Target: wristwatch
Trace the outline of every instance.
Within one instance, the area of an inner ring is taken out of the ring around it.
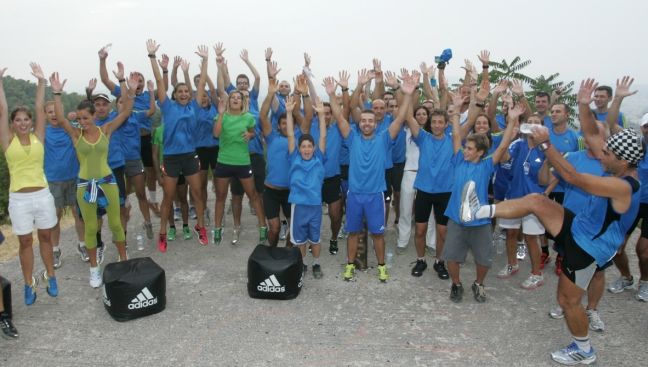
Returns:
[[[543,142],[538,145],[538,149],[542,152],[544,152],[551,147],[551,142],[548,140]]]

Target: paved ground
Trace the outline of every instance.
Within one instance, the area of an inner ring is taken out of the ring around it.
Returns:
[[[160,254],[150,242],[145,252],[135,250],[134,237],[142,219],[135,214],[129,225],[130,256],[150,256],[167,271],[167,309],[160,314],[124,323],[114,322],[104,310],[100,291],[88,286],[88,267],[73,251],[74,235],[71,227],[63,233],[64,264],[57,274],[61,292],[59,298],[50,298],[41,284],[36,304],[27,308],[22,301],[22,281],[17,257],[0,264],[0,273],[14,283],[14,320],[20,333],[19,341],[0,340],[0,366],[178,366],[345,365],[470,366],[551,365],[549,352],[569,343],[569,334],[563,321],[549,319],[547,312],[554,302],[557,279],[549,268],[546,285],[535,291],[522,290],[519,286],[529,269],[528,259],[512,280],[501,281],[494,276],[505,262],[504,255],[498,256],[494,270],[487,278],[488,303],[476,304],[468,287],[474,278],[473,263],[470,258],[462,270],[467,293],[462,304],[454,304],[448,300],[450,282],[437,279],[431,268],[420,279],[410,276],[410,263],[415,259],[412,241],[405,255],[396,256],[391,279],[386,285],[379,282],[374,269],[359,274],[356,282],[346,283],[340,279],[345,253],[321,256],[325,278],[316,281],[308,271],[301,295],[293,301],[254,300],[248,297],[246,265],[256,237],[255,220],[244,207],[244,234],[239,246],[230,245],[231,232],[227,231],[223,245],[201,247],[195,240],[170,243],[168,254]],[[607,326],[605,333],[591,333],[592,340],[599,353],[599,365],[631,366],[644,365],[648,357],[648,305],[634,300],[634,292],[627,291],[619,295],[605,294],[600,306],[601,315]],[[116,250],[111,246],[106,256],[107,263],[117,259]],[[637,275],[636,256],[630,251],[633,273]],[[388,233],[388,243],[394,245],[395,233],[391,228]],[[609,280],[619,276],[612,268],[608,273]],[[375,266],[375,257],[370,255],[370,265]],[[325,217],[323,228],[328,229],[328,221]],[[322,240],[329,241],[326,229]],[[104,228],[104,239],[110,238]]]

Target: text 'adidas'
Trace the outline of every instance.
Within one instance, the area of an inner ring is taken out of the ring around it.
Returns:
[[[151,293],[146,286],[131,302],[128,306],[128,309],[132,310],[135,309],[139,309],[149,307],[154,305],[158,303],[158,299],[151,294]]]
[[[260,283],[257,287],[258,291],[274,293],[278,293],[285,292],[285,287],[281,285],[277,279],[274,274],[268,278]]]

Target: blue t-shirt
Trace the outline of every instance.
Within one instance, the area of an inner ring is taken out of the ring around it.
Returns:
[[[160,106],[164,120],[165,127],[164,130],[164,155],[173,155],[191,153],[195,151],[194,138],[194,134],[197,124],[198,113],[200,108],[195,99],[184,106],[166,97]]]
[[[256,121],[255,128],[255,136],[249,140],[248,145],[248,149],[250,154],[258,154],[263,155],[264,151],[262,139],[262,133],[263,135],[260,118],[259,119],[258,115],[253,115]]]
[[[530,149],[526,139],[518,139],[510,146],[509,151],[512,160],[511,165],[512,176],[508,191],[506,195],[506,199],[514,199],[519,198],[531,193],[541,193],[545,190],[538,184],[538,174],[543,164],[545,158],[544,153],[540,152],[537,147]]]
[[[111,169],[119,168],[125,165],[125,157],[122,145],[123,133],[124,125],[128,122],[124,122],[119,128],[113,131],[110,137],[109,145],[108,158],[108,164]],[[108,116],[104,119],[96,119],[96,125],[100,127],[111,121],[118,115],[115,111],[111,111]]]
[[[59,182],[73,180],[77,178],[79,168],[79,164],[73,144],[72,140],[62,127],[55,127],[48,124],[45,130],[45,142],[44,147],[45,151],[44,158],[44,170],[48,182]]]
[[[270,134],[265,137],[267,148],[266,176],[265,183],[282,188],[289,188],[289,171],[290,167],[288,145],[288,141],[287,137],[283,135],[275,129],[273,129]],[[297,141],[298,137],[296,135],[295,140]]]
[[[122,132],[121,146],[124,153],[125,160],[137,160],[141,159],[141,148],[140,127],[142,122],[149,118],[145,112],[132,112],[127,121],[123,123],[122,128],[121,126]]]
[[[610,111],[601,113],[602,112],[597,112],[594,110],[592,111],[596,114],[596,119],[604,123],[607,123],[607,117]],[[617,122],[618,126],[622,128],[626,128],[627,123],[625,117],[625,115],[621,112],[619,112]]]
[[[405,163],[406,157],[405,152],[406,154],[406,133],[403,125],[401,127],[396,137],[392,146],[392,153],[391,157],[394,164],[398,164]]]
[[[383,117],[383,121],[377,122],[376,133],[383,131],[388,131],[390,125],[393,120],[393,116],[387,112]],[[394,145],[396,140],[392,140],[388,148],[388,152],[386,164],[384,169],[388,169],[393,167],[393,162],[392,158]],[[357,123],[355,126],[358,127]]]
[[[496,122],[497,122],[500,129],[505,129],[507,125],[506,118],[506,116],[502,114],[498,114],[495,116]]]
[[[620,246],[624,243],[625,235],[637,216],[640,204],[640,184],[634,180],[630,178],[637,186],[633,187],[633,193],[629,209],[624,213],[616,213],[612,207],[610,199],[590,194],[588,203],[575,217],[572,223],[571,232],[574,239],[581,248],[596,260],[596,263],[600,266],[604,265],[613,258]],[[612,213],[617,218],[609,218]]]
[[[589,156],[585,150],[574,152],[568,153],[564,158],[580,173],[585,173],[597,176],[603,176],[605,172],[604,169],[599,160]],[[555,170],[553,173],[561,182],[564,188],[564,195],[563,206],[576,214],[584,207],[586,206],[591,195],[580,188],[564,181]]]
[[[371,138],[366,138],[359,132],[355,129],[351,129],[349,134],[346,139],[349,146],[350,153],[349,176],[349,192],[370,194],[371,193],[380,193],[386,191],[386,185],[384,177],[384,173],[388,158],[389,150],[392,140],[387,130],[376,131]]]
[[[548,126],[550,140],[551,144],[561,153],[574,152],[580,150],[583,145],[583,140],[579,133],[571,129],[567,128],[565,132],[558,134],[553,129],[553,125]],[[553,192],[564,192],[564,187],[562,183],[554,188]]]
[[[492,133],[491,136],[491,141],[492,139],[491,145],[489,148],[487,155],[492,155],[495,151],[500,145],[503,139],[503,132],[499,132],[497,133]]]
[[[249,90],[249,112],[257,117],[259,113],[258,97],[259,91],[253,88]],[[234,85],[230,84],[226,89],[226,91],[228,94],[237,89]]]
[[[324,163],[326,158],[316,147],[313,156],[310,160],[304,160],[299,152],[297,148],[289,155],[290,161],[290,187],[289,202],[294,204],[309,205],[321,205],[322,201],[321,194],[321,190],[324,178]]]
[[[218,114],[216,107],[212,103],[207,107],[198,107],[197,124],[195,131],[195,147],[213,147],[219,145],[219,140],[213,136],[213,126]]]
[[[141,94],[135,96],[133,108],[133,112],[145,112],[149,110],[150,104],[150,94],[148,90],[144,90]],[[146,116],[146,118],[141,121],[141,128],[151,132],[151,127],[152,121],[150,117]],[[121,94],[121,89],[119,85],[116,85],[114,90],[110,93],[114,96],[118,98]]]
[[[488,189],[490,178],[494,171],[493,159],[489,156],[476,163],[464,160],[463,152],[461,150],[452,156],[452,163],[454,166],[454,182],[451,195],[444,215],[458,224],[462,226],[479,226],[492,223],[489,218],[480,219],[465,223],[460,222],[460,214],[461,200],[463,189],[466,183],[471,180],[475,182],[476,192],[480,202],[485,204],[488,203]]]
[[[637,171],[639,176],[640,182],[642,183],[641,188],[641,203],[648,203],[648,155],[644,155],[643,159],[639,162]]]
[[[336,122],[332,122],[327,128],[326,145],[326,156],[327,158],[325,162],[325,178],[333,177],[340,174],[340,157],[343,141],[341,133]],[[314,115],[311,125],[310,133],[313,137],[316,145],[318,145],[320,136],[319,127],[319,119]]]
[[[454,167],[451,161],[454,151],[452,137],[444,134],[440,140],[423,129],[419,129],[418,137],[412,138],[419,148],[419,163],[418,170],[414,184],[414,188],[429,193],[446,193],[452,191],[454,180]]]

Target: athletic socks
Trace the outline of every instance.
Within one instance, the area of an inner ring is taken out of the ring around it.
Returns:
[[[495,216],[495,210],[496,206],[494,205],[484,205],[479,208],[475,214],[475,218],[477,219],[492,218]]]
[[[590,340],[588,336],[581,338],[574,336],[573,335],[573,339],[576,344],[579,348],[581,350],[587,352],[591,351],[591,345]]]
[[[319,265],[319,258],[313,258],[312,266],[313,264],[313,266],[315,265]]]

